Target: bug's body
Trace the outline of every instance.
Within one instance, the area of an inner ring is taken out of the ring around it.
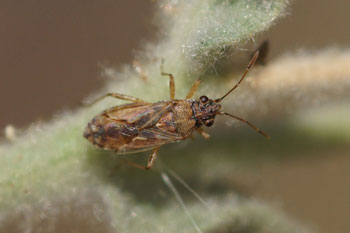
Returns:
[[[135,97],[114,93],[110,93],[97,99],[96,102],[107,96],[111,96],[120,99],[134,102],[133,103],[112,107],[95,116],[88,124],[85,130],[84,135],[91,143],[101,148],[115,151],[117,153],[134,153],[142,151],[154,150],[148,161],[147,166],[136,165],[136,166],[147,169],[152,167],[156,158],[159,147],[165,144],[172,143],[184,140],[192,136],[195,130],[205,138],[209,138],[209,136],[201,127],[202,125],[209,126],[213,125],[216,115],[226,115],[246,123],[260,133],[267,137],[269,136],[247,121],[238,117],[221,111],[221,106],[219,103],[237,87],[244,78],[250,68],[255,62],[258,57],[259,52],[256,52],[247,67],[244,74],[236,85],[221,98],[213,100],[205,96],[201,96],[199,100],[191,99],[200,84],[199,79],[194,83],[184,100],[175,100],[175,88],[174,77],[170,74],[161,71],[162,75],[170,76],[170,94],[171,100],[153,103],[149,103]]]
[[[88,123],[84,135],[89,141],[98,146],[105,149],[113,150],[118,153],[132,153],[149,150],[153,149],[162,145],[184,140],[191,136],[195,130],[210,120],[214,120],[216,113],[221,107],[219,104],[212,104],[209,108],[209,103],[205,106],[199,101],[191,99],[182,100],[162,101],[155,103],[134,103],[113,107],[94,117],[92,121]]]

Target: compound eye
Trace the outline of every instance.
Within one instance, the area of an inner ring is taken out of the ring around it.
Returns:
[[[201,102],[204,103],[208,102],[208,100],[209,100],[207,96],[201,96],[200,99]]]
[[[207,120],[203,123],[208,127],[209,127],[213,125],[214,121],[214,119],[209,119],[211,120]]]

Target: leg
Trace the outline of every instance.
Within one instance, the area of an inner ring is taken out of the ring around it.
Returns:
[[[122,94],[114,93],[107,93],[107,94],[102,96],[91,102],[86,105],[89,106],[90,106],[98,102],[106,97],[110,96],[118,99],[130,101],[135,102],[146,102],[138,98]]]
[[[133,66],[136,71],[139,75],[143,81],[148,81],[148,77],[147,76],[142,69],[141,64],[136,60],[133,61]]]
[[[137,163],[131,161],[126,159],[122,159],[121,162],[130,166],[131,166],[141,169],[146,170],[146,167]]]
[[[172,74],[163,72],[163,67],[164,59],[162,59],[161,62],[161,68],[160,66],[161,75],[165,76],[169,76],[169,77],[170,95],[171,100],[174,100],[175,98],[175,85],[174,78]]]
[[[153,152],[149,158],[146,166],[145,169],[147,169],[147,170],[152,168],[157,157],[159,148],[160,147],[156,148],[155,148]]]
[[[203,130],[205,129],[199,128],[195,130],[197,131],[197,132],[202,135],[205,139],[209,139],[210,137],[210,135]]]
[[[197,79],[193,84],[186,97],[186,99],[188,99],[192,98],[192,97],[195,93],[199,86],[201,81],[200,79]]]
[[[156,148],[155,148],[149,158],[146,166],[141,165],[125,159],[122,160],[122,162],[134,167],[145,170],[148,170],[152,168],[157,157],[158,152],[159,148],[160,147]]]

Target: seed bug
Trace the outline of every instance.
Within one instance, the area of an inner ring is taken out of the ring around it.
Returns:
[[[220,98],[216,99],[210,99],[204,95],[197,100],[192,98],[200,84],[200,80],[194,82],[185,99],[175,99],[175,84],[173,75],[169,73],[164,73],[161,64],[161,75],[169,77],[170,95],[170,100],[161,101],[154,103],[150,103],[135,97],[116,93],[109,93],[95,100],[92,104],[108,96],[123,100],[131,101],[132,103],[112,107],[95,116],[87,125],[84,135],[91,143],[101,148],[108,150],[112,150],[119,154],[125,154],[151,150],[153,151],[149,158],[146,166],[132,164],[136,166],[145,169],[150,169],[156,160],[159,148],[166,144],[182,141],[192,136],[195,130],[206,139],[210,137],[202,128],[203,125],[209,127],[213,125],[216,115],[225,115],[245,123],[259,133],[269,138],[267,134],[249,122],[237,116],[221,111],[221,107],[220,102],[239,86],[245,77],[249,70],[255,63],[259,55],[258,50],[251,59],[242,76],[236,85],[231,88],[227,93]]]

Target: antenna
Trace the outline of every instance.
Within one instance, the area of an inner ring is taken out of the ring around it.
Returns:
[[[228,113],[224,112],[220,112],[217,114],[221,115],[225,115],[238,120],[245,123],[255,130],[256,131],[264,136],[268,139],[270,139],[270,136],[266,133],[258,128],[248,121],[243,119],[243,118],[238,117]]]
[[[245,71],[242,76],[241,78],[235,86],[230,90],[222,97],[218,99],[217,99],[214,101],[218,103],[220,102],[227,96],[235,89],[238,87],[243,80],[250,69],[254,64],[259,56],[259,51],[256,51],[253,56],[245,70]]]

